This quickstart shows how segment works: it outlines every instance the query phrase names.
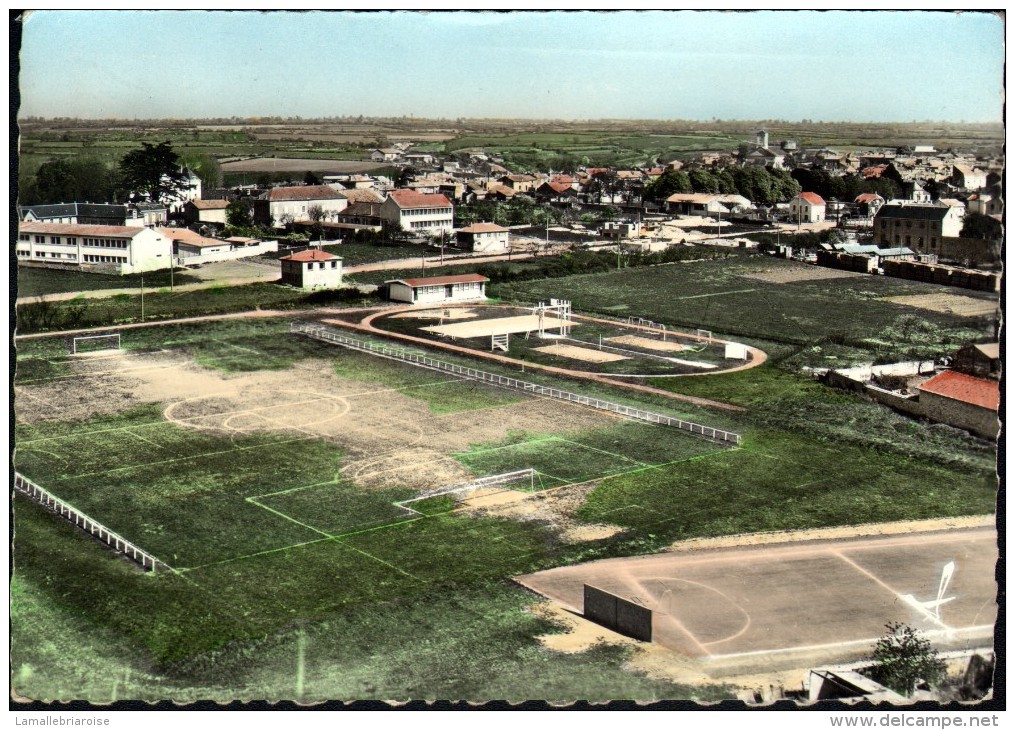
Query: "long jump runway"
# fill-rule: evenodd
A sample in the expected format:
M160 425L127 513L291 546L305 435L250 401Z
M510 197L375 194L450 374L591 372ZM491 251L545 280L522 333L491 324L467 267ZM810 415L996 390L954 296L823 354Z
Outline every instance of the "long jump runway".
M997 553L995 529L977 528L882 537L710 550L608 560L549 570L515 578L518 582L580 614L583 608L583 585L587 583L643 605L653 611L653 642L689 658L759 670L781 664L796 666L799 661L829 663L867 656L888 622L899 621L922 631L940 649L991 646L997 608L994 572ZM940 606L927 605L937 599L945 566L955 563Z

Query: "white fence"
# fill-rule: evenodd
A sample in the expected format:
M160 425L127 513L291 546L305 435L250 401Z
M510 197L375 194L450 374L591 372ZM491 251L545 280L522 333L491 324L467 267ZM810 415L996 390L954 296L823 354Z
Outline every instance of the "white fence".
M151 555L53 495L19 473L15 472L14 485L15 489L79 527L137 563L143 568L150 571L169 568L166 564Z
M626 416L633 419L673 427L720 442L739 445L742 437L735 433L624 405L505 376L448 363L383 345L350 338L328 327L305 323L291 322L289 332L303 334L323 341L386 358L409 363L426 368L445 372L507 388L516 389L536 395L572 402Z

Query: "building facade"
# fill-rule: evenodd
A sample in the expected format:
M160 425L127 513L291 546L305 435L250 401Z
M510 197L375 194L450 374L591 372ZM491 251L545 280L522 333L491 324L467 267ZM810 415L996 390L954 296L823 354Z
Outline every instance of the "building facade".
M825 221L826 204L823 198L814 192L801 192L790 201L789 206L792 222L803 223L817 223Z
M924 415L932 420L966 430L985 438L996 439L999 430L998 411L1000 399L999 382L952 371L945 371L919 385L919 402Z
M918 253L927 253L940 254L943 237L958 237L962 228L963 211L954 206L926 204L907 204L892 202L881 207L874 218L873 234L875 243L884 246L908 246Z
M390 225L413 233L442 235L451 233L453 229L453 205L444 194L423 194L404 189L392 191L380 207L380 214Z
M476 223L461 229L457 233L458 244L474 252L500 253L509 251L509 230L493 223L486 223Z
M304 222L312 220L310 216L314 208L319 208L323 214L323 220L328 221L334 220L348 205L348 199L344 194L327 185L284 187L271 189L264 197L254 200L254 221L261 225L284 226L287 219Z
M486 299L485 284L490 280L486 277L475 273L450 276L403 279L387 281L388 297L393 301L428 305L470 301L481 301Z
M137 227L24 222L19 227L16 255L19 261L78 268L85 271L126 274L163 269L172 266L172 241L156 229Z
M338 288L342 281L342 258L321 250L311 249L280 258L281 274L281 283L303 289L329 289Z

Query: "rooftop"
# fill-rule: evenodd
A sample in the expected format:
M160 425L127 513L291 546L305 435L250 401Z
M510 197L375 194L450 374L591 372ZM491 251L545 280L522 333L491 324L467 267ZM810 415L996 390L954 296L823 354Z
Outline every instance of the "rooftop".
M999 408L999 382L975 377L954 371L945 371L921 384L919 390L995 411Z
M19 227L19 232L24 233L72 235L81 236L110 237L123 237L132 238L147 229L139 226L133 227L122 226L88 225L32 222L20 222Z
M463 283L478 283L490 281L487 277L477 274L464 274L458 275L391 280L384 283L402 283L410 287L431 286L436 286Z
M273 202L288 201L321 200L332 200L344 198L345 194L341 193L326 185L315 185L313 186L281 187L270 190L268 194L268 200Z
M318 261L328 261L340 258L332 254L318 249L311 249L282 257L278 260L285 261L309 262Z
M409 190L395 190L390 193L389 197L401 208L445 207L449 209L452 205L448 198L442 194L424 194Z

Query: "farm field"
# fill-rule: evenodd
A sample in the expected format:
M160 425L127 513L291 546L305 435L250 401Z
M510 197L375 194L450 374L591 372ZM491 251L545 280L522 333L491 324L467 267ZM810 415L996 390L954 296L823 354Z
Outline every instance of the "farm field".
M229 699L588 698L722 698L728 689L692 688L625 670L629 650L612 646L572 656L544 650L536 637L558 629L524 610L534 599L508 583L510 576L583 560L650 552L682 537L992 512L995 488L991 449L946 433L933 446L951 451L951 460L928 461L914 452L926 434L898 432L895 450L837 443L742 416L689 409L696 420L711 419L744 432L744 447L730 450L684 434L354 353L286 333L285 320L248 320L134 330L123 335L124 353L70 359L60 338L20 341L16 393L16 466L26 475L167 561L177 571L145 575L36 506L18 498L12 619L14 689L32 697ZM489 503L438 501L414 516L392 505L422 490L525 467L538 469L542 491L524 495L525 515L499 514ZM785 374L754 377L739 389L746 394L782 387L784 408L811 401L810 381ZM306 647L306 683L293 684L292 664L298 644ZM81 675L70 658L84 654L100 674ZM869 418L866 404L836 393ZM60 627L57 645L45 638ZM889 429L908 421L888 418Z
M685 262L648 268L636 268L570 277L564 282L552 279L490 285L491 294L505 300L534 301L567 293L576 310L622 317L635 315L686 328L705 328L722 337L744 338L752 343L766 341L799 347L854 348L861 356L894 359L933 357L946 354L971 341L983 341L994 336L994 317L968 317L946 312L915 308L892 301L893 297L947 293L985 302L997 302L997 295L881 276L847 277L802 280L793 272L794 281L774 284L756 277L775 277L782 268L791 271L800 265L760 255L744 255L726 260Z

